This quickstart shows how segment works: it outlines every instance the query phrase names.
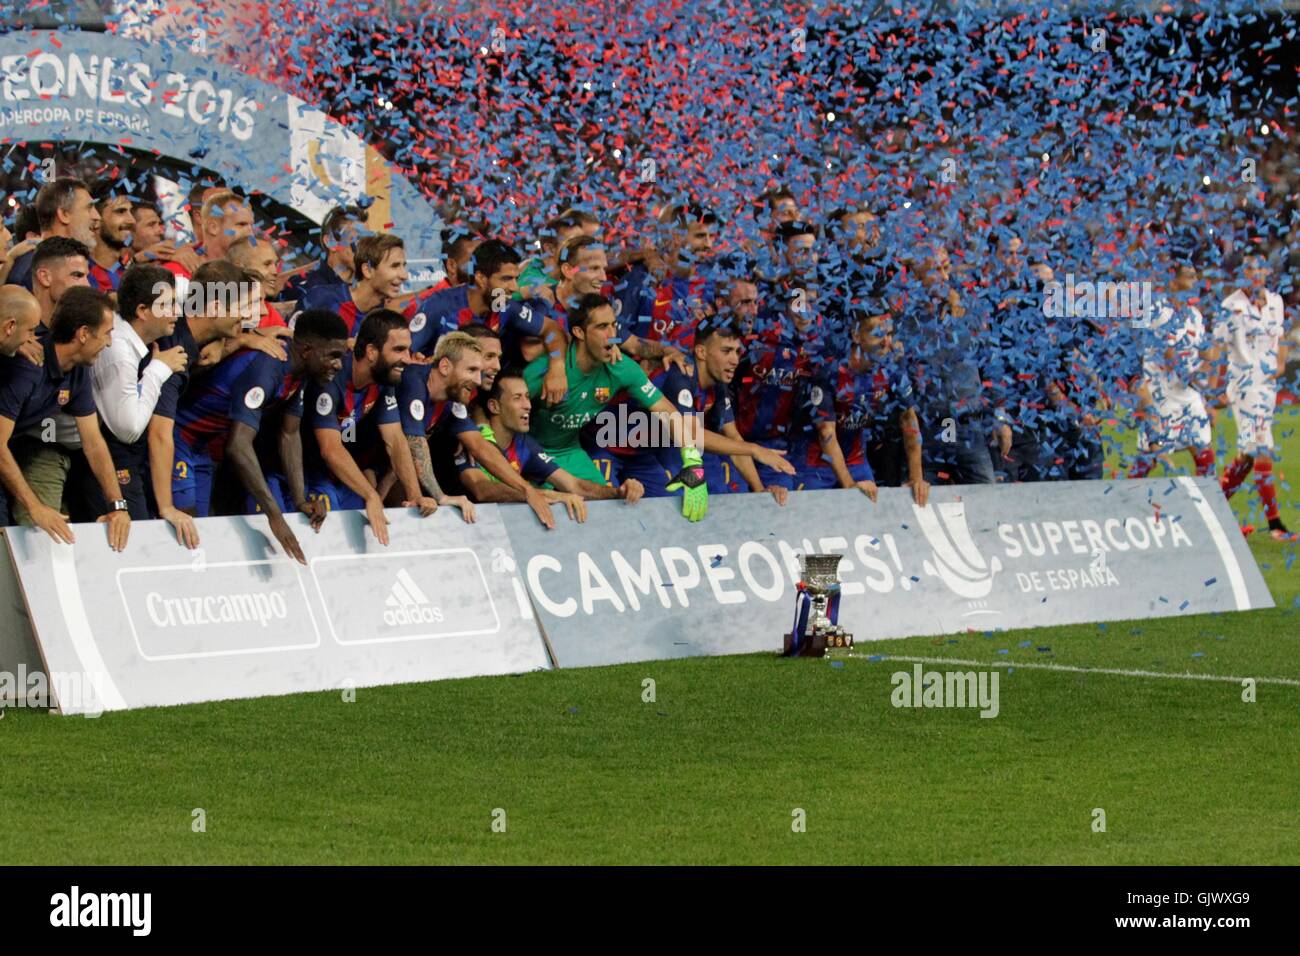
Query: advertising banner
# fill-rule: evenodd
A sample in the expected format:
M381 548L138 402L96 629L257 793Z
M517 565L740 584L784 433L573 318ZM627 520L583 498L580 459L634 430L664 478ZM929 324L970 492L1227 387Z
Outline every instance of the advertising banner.
M876 504L854 489L794 493L782 508L768 495L714 496L706 520L694 525L682 519L677 500L594 503L585 526L568 525L546 534L525 510L509 509L504 515L522 575L560 668L678 657L779 650L793 620L801 552L839 552L842 588L839 621L858 641L1271 607L1272 599L1222 494L1211 479L1178 478L935 488L928 507L916 507L906 489L882 489Z
M498 509L483 508L475 525L466 523L449 507L424 520L409 511L390 511L390 545L379 546L359 512L335 512L314 535L302 516L287 516L309 559L305 567L283 556L261 517L198 519L201 549L183 550L164 521L133 524L127 551L117 555L108 548L102 525L75 525L76 545L56 544L43 530L7 528L9 545L60 711L75 713L528 671L551 666L531 608L514 574L509 542Z
M413 184L391 172L383 158L354 133L297 98L259 80L210 61L194 43L136 42L106 34L65 31L14 31L0 35L0 143L90 141L152 151L215 172L232 185L266 194L318 224L333 206L367 200L370 227L393 232L404 238L413 288L425 287L441 275L441 221Z

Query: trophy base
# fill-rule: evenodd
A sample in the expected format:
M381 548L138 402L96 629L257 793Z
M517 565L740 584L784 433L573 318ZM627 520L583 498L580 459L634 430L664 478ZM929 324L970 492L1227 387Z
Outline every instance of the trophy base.
M845 632L814 631L796 648L793 633L784 634L784 645L782 657L824 657L828 649L853 648L853 636Z

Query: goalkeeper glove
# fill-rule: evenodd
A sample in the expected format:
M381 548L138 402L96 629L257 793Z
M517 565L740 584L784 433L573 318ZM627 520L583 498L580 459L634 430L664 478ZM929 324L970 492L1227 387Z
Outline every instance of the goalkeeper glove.
M683 494L682 514L689 520L695 522L702 520L707 512L708 500L708 491L700 451L692 446L681 449L683 468L672 480L665 490L672 492L682 488Z

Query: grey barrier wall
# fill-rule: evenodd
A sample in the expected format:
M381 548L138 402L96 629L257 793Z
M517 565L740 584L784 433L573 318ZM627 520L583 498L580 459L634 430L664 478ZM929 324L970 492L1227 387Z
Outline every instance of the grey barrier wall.
M692 525L681 519L674 501L596 504L585 528L546 533L524 512L512 510L504 517L533 602L560 667L779 649L793 618L799 552L841 552L841 623L860 640L1272 607L1272 599L1224 498L1212 480L1175 479L934 488L930 505L918 509L905 489L882 489L875 505L856 490L794 493L783 508L767 495L717 496L705 521Z
M798 492L781 508L768 495L716 496L703 523L686 523L675 499L593 503L585 525L560 518L548 532L525 506L480 506L477 524L465 524L451 508L424 520L409 512L390 511L391 545L379 547L360 512L333 513L316 536L301 516L290 516L310 561L305 568L280 555L262 517L200 519L201 550L186 552L163 522L136 522L125 554L109 551L102 526L78 525L75 546L59 545L36 529L6 529L22 595L0 561L0 601L6 614L0 672L44 663L61 684L60 710L71 713L678 657L778 650L793 615L800 552L841 552L841 623L862 640L1272 607L1273 601L1227 505L1212 480L1176 479L934 489L931 504L918 509L904 489L882 489L877 504L855 491ZM42 654L30 642L23 595Z

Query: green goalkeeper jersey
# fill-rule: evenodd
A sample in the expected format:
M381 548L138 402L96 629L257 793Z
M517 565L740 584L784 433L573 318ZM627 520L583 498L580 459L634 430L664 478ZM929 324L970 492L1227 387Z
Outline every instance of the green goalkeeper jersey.
M589 374L584 374L576 362L576 343L569 343L565 358L567 392L562 401L553 406L537 400L548 369L548 356L542 355L527 366L523 374L534 402L530 433L547 451L579 445L579 432L621 391L625 390L647 409L663 398L661 392L648 378L637 362L626 356L614 363L603 363Z

